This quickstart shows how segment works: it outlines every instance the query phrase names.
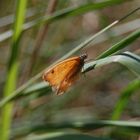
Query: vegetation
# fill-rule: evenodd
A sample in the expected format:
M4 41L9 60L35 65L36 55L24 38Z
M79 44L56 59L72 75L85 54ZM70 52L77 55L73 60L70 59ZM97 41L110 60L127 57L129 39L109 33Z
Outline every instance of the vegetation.
M137 1L123 0L93 1L95 0L75 1L71 0L67 1L60 0L36 1L17 1L6 2L8 1L1 1L2 10L0 16L0 26L1 30L0 37L0 58L0 73L1 77L0 84L1 97L0 104L0 140L24 140L73 139L88 140L92 139L99 140L111 140L115 139L124 140L134 140L139 139L140 125L139 119L140 113L140 97L138 93L140 93L140 50L139 46L140 28L139 19L140 7L136 6L140 3ZM49 84L44 82L41 77L44 71L48 69L53 65L60 61L70 57L80 55L85 52L87 52L88 58L84 65L77 83L72 86L65 94L58 96L53 93Z

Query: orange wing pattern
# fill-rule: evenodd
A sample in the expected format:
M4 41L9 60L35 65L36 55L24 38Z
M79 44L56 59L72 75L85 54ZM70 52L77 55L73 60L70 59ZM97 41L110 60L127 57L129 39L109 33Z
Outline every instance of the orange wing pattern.
M61 62L56 65L50 69L46 72L44 73L43 78L44 80L49 82L49 83L52 87L55 91L56 89L57 94L60 94L61 92L65 92L67 89L71 84L74 80L75 79L74 77L78 74L75 74L81 70L81 61L80 57L74 57L69 59L68 59Z
M43 76L43 78L44 80L49 82L49 83L56 92L57 95L59 95L65 92L78 77L79 74L84 63L84 59L88 58L86 57L88 56L84 54L84 55L79 56L70 58L63 61L55 65L44 73Z

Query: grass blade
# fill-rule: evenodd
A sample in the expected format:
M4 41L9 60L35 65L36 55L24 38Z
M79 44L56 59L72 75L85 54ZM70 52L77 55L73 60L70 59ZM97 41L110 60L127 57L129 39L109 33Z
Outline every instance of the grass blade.
M132 33L128 36L116 44L112 46L112 47L105 51L99 56L98 55L97 59L100 59L110 55L117 52L118 51L124 48L128 45L130 44L140 37L140 29Z
M27 0L23 0L25 1L17 1L16 11L16 15L15 20L13 34L11 46L11 55L9 60L8 71L7 80L5 84L4 93L4 97L7 97L15 90L16 86L17 73L18 67L18 60L19 46L19 42L22 30L22 26L24 21L24 17L25 13ZM13 105L14 104L10 103L6 105L2 108L1 126L0 132L1 140L8 140L9 138L10 127L12 114L12 109Z
M114 62L116 63L117 62L125 66L139 76L140 76L140 57L134 54L129 52L127 52L117 55L111 56L104 58L94 61L87 63L84 65L83 72L86 72L98 67L100 67L107 64Z
M84 134L71 132L67 133L69 132L49 132L51 133L43 134L37 134L33 136L30 136L24 137L24 140L51 140L49 139L54 140L112 140L114 139L100 137L96 137Z
M23 135L26 135L30 133L44 131L56 131L62 129L70 128L74 129L87 130L94 130L99 128L108 127L115 127L122 128L133 129L137 131L139 131L140 129L140 122L138 121L118 121L102 120L92 120L93 119L86 121L87 120L83 121L75 121L71 120L70 122L70 120L67 122L61 122L60 124L60 122L40 124L36 125L32 124L30 127L24 126L19 127L21 128L16 128L13 133L17 135L15 136L21 135L19 136Z
M45 16L40 18L24 24L23 29L24 30L30 29L31 28L35 26L38 26L40 24L44 24L49 22L50 23L57 20L68 17L76 16L87 12L89 11L101 9L105 7L110 6L117 4L123 3L125 1L121 0L107 0L109 1L105 1L97 3L89 3L84 5L68 8L67 8L63 10L58 11L50 16ZM11 37L13 33L10 29L9 31L3 32L5 33L0 34L0 42L1 42ZM125 0L128 1L130 0Z
M119 119L123 111L129 100L129 99L134 92L140 89L140 79L137 79L128 84L128 86L123 90L119 99L116 105L111 118L114 120L115 120Z

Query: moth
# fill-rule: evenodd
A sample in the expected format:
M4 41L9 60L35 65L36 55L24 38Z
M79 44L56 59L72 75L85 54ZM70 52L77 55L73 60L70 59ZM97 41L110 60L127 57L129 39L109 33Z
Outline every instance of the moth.
M49 70L45 71L42 77L45 82L46 80L55 92L57 95L60 95L67 91L67 90L78 78L82 68L85 62L86 57L87 59L87 54L82 54L84 55L72 57L62 61L51 67Z

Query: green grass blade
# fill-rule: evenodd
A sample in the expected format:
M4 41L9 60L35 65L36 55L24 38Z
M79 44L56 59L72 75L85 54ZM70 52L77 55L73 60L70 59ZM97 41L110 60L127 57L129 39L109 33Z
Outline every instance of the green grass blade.
M58 19L69 17L84 14L82 13L88 12L92 10L95 10L102 9L102 8L114 5L119 4L125 1L121 0L107 0L109 1L105 1L93 3L89 3L84 5L73 7L66 9L65 9L61 11L57 11L57 13L55 13L51 16L50 17L46 16L45 16L42 21L42 19L38 20L39 21L34 24L32 24L33 26L37 24L43 24L41 23L51 22Z
M2 17L0 17L0 28L2 28L9 25L13 24L14 20L14 15L12 14ZM27 9L26 19L30 18L39 14L42 14L44 12L42 8L40 11L35 10L37 9L33 7L32 9L32 7Z
M9 60L8 71L7 80L5 84L4 93L4 97L7 97L15 90L16 86L17 73L18 67L18 60L19 46L19 42L21 34L23 22L24 22L24 18L26 7L27 0L23 0L25 1L17 1L16 14L14 25L12 41L11 46L11 55ZM12 114L12 109L13 105L14 104L10 103L6 105L2 108L1 125L0 130L0 134L1 140L8 140L9 138L10 127Z
M23 28L25 28L22 30L26 30L31 28L40 24L44 24L49 22L50 23L57 20L68 17L76 16L90 11L95 10L101 9L105 7L110 6L117 4L123 3L124 1L122 0L107 0L109 1L105 1L97 3L90 3L80 6L73 7L58 11L50 16L48 16L42 17L33 21L29 22L25 24L24 24ZM10 29L9 31L3 32L5 33L0 34L0 42L1 42L11 37L13 33ZM125 2L128 1L130 0L126 0Z
M87 122L86 120L84 121L79 121L81 120L77 121L70 120L67 122L65 122L61 121L63 122L47 123L42 124L38 125L40 124L35 125L33 124L27 127L28 126L20 126L20 127L15 129L14 131L13 129L13 133L17 135L15 136L22 135L27 135L34 132L35 134L35 132L46 131L56 131L62 129L72 128L72 129L89 130L94 130L99 128L108 127L114 127L123 128L132 129L136 131L136 132L140 130L140 122L138 121L118 121L102 120L91 120L93 119L89 120L89 118Z
M96 58L99 59L100 59L110 55L117 52L122 49L124 48L133 42L140 37L140 29L132 33L128 36L116 44L114 45L110 48L105 51L98 57Z
M121 115L123 112L123 111L129 100L129 99L134 92L138 90L140 90L140 79L137 79L128 84L128 86L123 90L119 99L116 105L111 118L114 120L115 120L119 119Z
M105 58L104 58L94 61L87 63L84 65L83 72L86 72L91 70L102 66L107 64L115 62L116 64L116 62L121 64L125 66L139 76L140 76L140 57L134 54L129 52L124 52L126 53L118 54L120 55L109 56Z
M85 134L78 133L72 132L74 133L70 132L69 133L67 132L51 132L49 133L41 134L37 134L33 136L30 136L24 137L24 140L51 140L49 139L54 140L112 140L114 139L100 137L96 137Z

